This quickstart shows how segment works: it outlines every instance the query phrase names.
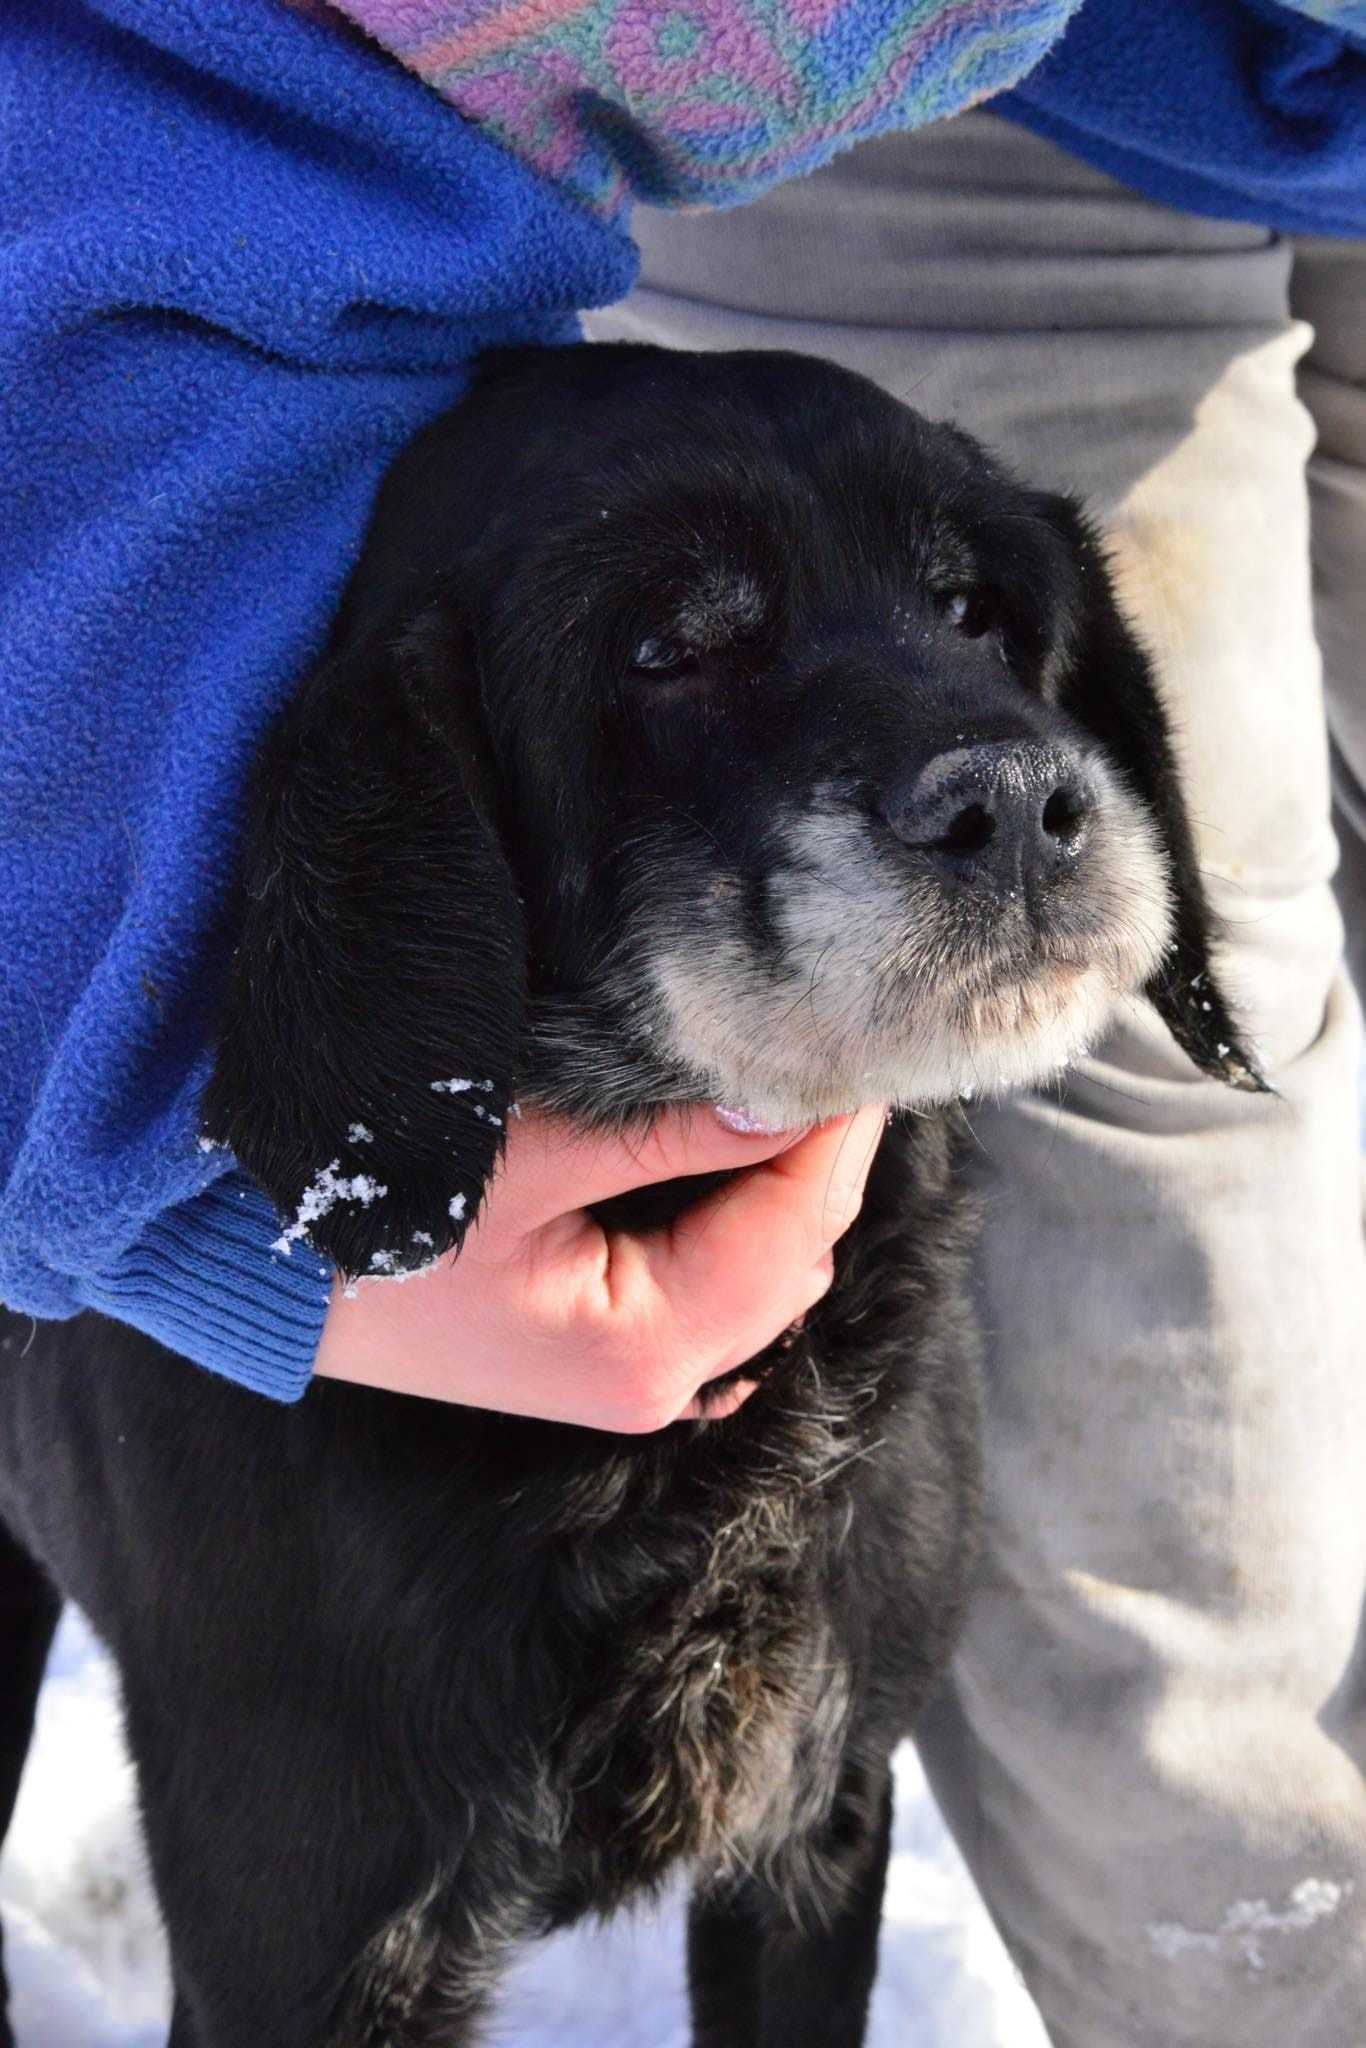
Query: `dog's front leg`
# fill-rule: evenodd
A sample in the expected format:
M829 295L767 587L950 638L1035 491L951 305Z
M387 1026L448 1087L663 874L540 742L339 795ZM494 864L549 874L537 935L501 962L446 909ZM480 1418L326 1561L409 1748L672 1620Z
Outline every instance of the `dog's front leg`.
M202 2036L197 2029L188 2005L182 1996L177 1994L174 1999L171 2023L167 2041L167 2048L203 2048Z
M846 1759L830 1814L822 1826L781 1850L775 1882L752 1878L699 1888L689 1911L688 1972L693 2014L693 2048L862 2048L873 1981L891 1836L892 1792L890 1760L875 1768Z

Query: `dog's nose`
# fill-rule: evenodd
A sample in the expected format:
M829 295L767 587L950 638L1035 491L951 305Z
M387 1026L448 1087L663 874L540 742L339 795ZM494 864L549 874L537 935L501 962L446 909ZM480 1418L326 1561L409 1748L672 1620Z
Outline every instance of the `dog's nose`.
M890 786L882 805L883 817L903 844L930 855L950 869L1007 886L1049 880L1064 871L1083 850L1095 808L1095 792L1081 761L1062 748L1039 743L1005 742L959 748L934 756L912 779Z

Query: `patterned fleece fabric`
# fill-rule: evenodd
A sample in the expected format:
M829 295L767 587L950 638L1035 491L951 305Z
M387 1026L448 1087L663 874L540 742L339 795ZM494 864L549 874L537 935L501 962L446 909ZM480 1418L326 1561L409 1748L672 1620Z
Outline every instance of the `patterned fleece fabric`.
M730 205L821 162L857 138L932 121L1026 80L999 109L1166 203L1288 227L1349 235L1366 231L1366 0L1060 0L591 0L336 0L342 11L463 114L584 204L610 217L630 202Z

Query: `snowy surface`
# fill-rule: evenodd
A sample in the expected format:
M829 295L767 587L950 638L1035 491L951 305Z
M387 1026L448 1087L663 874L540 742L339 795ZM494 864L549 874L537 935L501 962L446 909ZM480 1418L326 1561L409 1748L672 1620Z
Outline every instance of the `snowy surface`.
M68 1614L60 1631L42 1698L38 1732L0 1872L0 1892L18 2048L163 2048L167 2008L164 1948L141 1846L110 1667L78 1617ZM911 1750L900 1757L896 1841L889 1881L870 2048L1021 2048L1046 2048L1046 2037L943 1826ZM509 2048L687 2048L680 1917L676 1902L668 1911L626 1917L605 1931L576 1932L531 1949L505 1993L489 2038Z

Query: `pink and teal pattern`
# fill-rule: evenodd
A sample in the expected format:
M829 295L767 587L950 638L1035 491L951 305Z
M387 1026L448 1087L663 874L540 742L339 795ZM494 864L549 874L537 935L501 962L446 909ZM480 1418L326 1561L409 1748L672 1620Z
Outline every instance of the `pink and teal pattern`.
M733 204L824 161L861 138L942 118L1009 86L1029 71L1059 35L1081 0L663 0L337 0L343 13L511 151L598 212L613 216L633 199L662 204Z

